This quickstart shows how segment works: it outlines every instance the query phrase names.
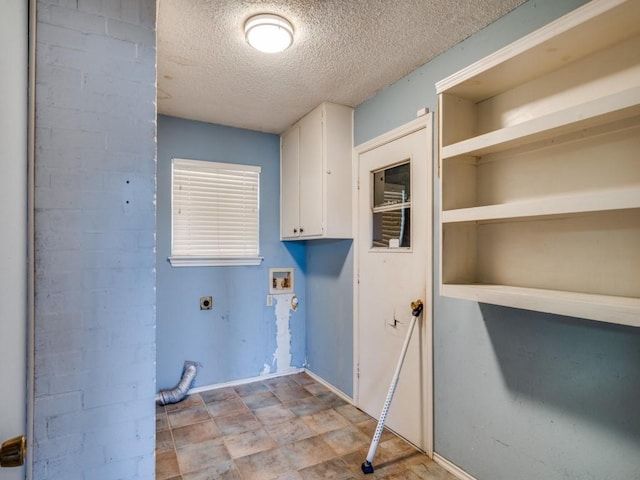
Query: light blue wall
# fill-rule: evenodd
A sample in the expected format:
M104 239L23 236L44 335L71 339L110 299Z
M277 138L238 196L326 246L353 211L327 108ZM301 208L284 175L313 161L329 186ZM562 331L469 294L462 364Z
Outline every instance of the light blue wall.
M195 383L197 387L257 376L263 371L264 364L268 364L272 373L277 369L272 365L276 344L276 323L275 308L266 306L269 267L294 267L295 291L300 300L300 308L290 316L292 365L302 367L305 356L305 251L303 242L280 242L279 237L279 136L164 116L158 116L157 228L157 384L159 389L174 387L179 379L185 359L202 363ZM235 163L245 163L261 166L260 253L265 258L261 266L231 267L171 267L167 260L170 253L171 226L170 203L170 165L173 157ZM206 295L213 295L213 310L199 310L199 298Z
M640 479L640 416L636 410L640 400L640 329L519 310L439 297L434 291L435 451L481 480ZM528 2L501 19L407 76L358 107L355 112L355 143L359 144L413 119L418 107L436 108L435 82L586 2L582 0L541 0ZM434 241L439 235L438 212L439 187L434 185L435 211ZM439 274L436 270L433 284L438 286Z
M323 240L307 242L307 353L308 369L349 395L353 395L353 254L352 240Z

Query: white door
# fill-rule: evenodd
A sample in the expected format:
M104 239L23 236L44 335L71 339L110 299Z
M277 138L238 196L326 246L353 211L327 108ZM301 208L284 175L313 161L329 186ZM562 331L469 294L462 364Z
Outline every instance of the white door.
M0 70L4 73L0 78L0 89L3 93L0 121L1 168L0 181L0 386L0 443L26 433L25 415L26 407L26 268L27 248L26 244L27 154L26 144L27 134L27 2L3 2L0 18ZM0 478L4 480L19 480L25 477L24 467L0 469Z
M411 317L411 302L420 299L425 305L422 318L415 328L398 384L385 425L427 453L432 453L432 347L431 343L432 213L432 120L430 114L357 148L359 187L357 196L356 283L356 401L358 406L375 418L379 417L408 329Z

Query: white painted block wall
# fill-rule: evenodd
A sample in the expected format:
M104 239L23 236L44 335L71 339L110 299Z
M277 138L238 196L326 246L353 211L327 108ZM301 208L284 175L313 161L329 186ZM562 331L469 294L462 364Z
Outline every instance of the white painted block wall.
M155 420L155 212L156 129L155 86L155 0L42 0L37 3L35 226L36 267L35 344L34 479L81 479L102 480L154 478Z

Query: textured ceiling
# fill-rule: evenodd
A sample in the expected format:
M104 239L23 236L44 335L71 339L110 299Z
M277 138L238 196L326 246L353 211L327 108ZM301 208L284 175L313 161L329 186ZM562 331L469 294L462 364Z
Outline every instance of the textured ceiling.
M158 111L162 114L278 134L324 100L355 107L387 86L521 4L524 0L301 0L275 1L248 0L158 0ZM280 54L264 54L252 49L244 40L243 24L246 19L258 13L276 13L289 19L294 26L294 45Z

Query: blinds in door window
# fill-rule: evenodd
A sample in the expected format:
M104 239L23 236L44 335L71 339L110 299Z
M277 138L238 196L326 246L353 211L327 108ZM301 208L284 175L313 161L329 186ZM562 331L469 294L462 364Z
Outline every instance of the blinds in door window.
M259 258L259 207L260 167L256 166L181 159L174 159L172 167L172 259L178 257L188 257L230 259Z

